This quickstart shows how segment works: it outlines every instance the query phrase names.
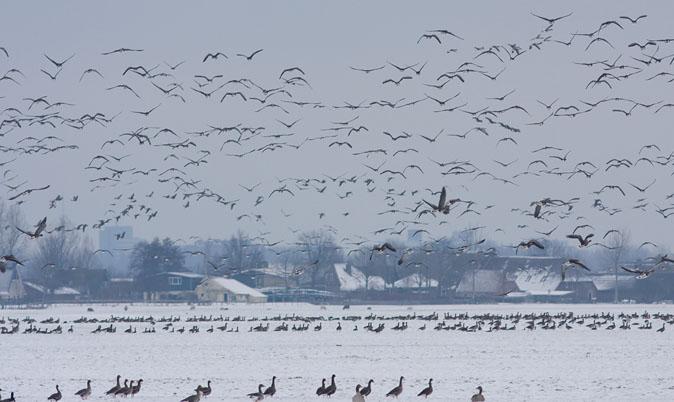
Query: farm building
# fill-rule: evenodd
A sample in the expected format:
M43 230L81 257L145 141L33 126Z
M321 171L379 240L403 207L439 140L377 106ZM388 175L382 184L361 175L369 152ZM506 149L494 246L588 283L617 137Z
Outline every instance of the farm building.
M231 279L218 277L216 278L208 278L199 283L195 290L198 300L202 301L221 302L237 302L258 303L267 301L267 296L257 290L253 289L238 281Z

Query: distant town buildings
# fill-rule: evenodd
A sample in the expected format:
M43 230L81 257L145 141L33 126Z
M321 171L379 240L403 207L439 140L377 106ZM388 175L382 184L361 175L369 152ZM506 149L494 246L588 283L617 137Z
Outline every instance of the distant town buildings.
M625 272L590 272L567 269L565 281L561 277L563 258L487 255L480 253L464 253L445 260L439 260L440 266L418 266L402 267L394 261L374 269L363 260L366 265L357 267L349 263L320 264L308 270L298 272L293 264L273 264L258 268L244 270L223 277L220 273L203 274L191 271L163 272L140 278L114 276L106 269L81 268L55 271L44 284L34 279L25 282L21 275L22 267L8 267L7 272L0 274L0 303L108 301L251 303L271 301L295 301L349 303L368 302L450 303L539 302L590 303L615 301L616 289L620 300L632 300L640 302L674 301L674 270L663 267L646 279L637 279L636 275ZM113 228L103 242L118 242L115 236L127 230L123 228ZM635 262L629 266L647 268L648 262Z

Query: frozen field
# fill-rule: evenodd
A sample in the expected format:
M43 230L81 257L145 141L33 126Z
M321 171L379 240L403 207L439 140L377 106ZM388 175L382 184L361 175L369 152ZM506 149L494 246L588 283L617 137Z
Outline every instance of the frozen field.
M44 401L60 385L66 401L78 400L73 394L92 380L93 395L88 400L112 400L102 394L113 385L117 373L128 379L144 378L142 390L134 399L144 401L179 401L192 393L197 385L212 381L213 393L207 400L246 401L246 393L255 392L259 382L269 386L272 375L278 376L276 401L321 400L314 394L322 379L336 373L338 390L331 400L350 401L357 383L364 384L370 377L375 380L369 401L381 401L402 374L406 379L400 400L417 400L416 394L433 378L434 391L429 400L468 401L478 385L483 385L486 401L621 401L674 400L674 370L671 365L674 352L674 328L667 327L664 333L655 331L663 322L653 319L653 330L637 329L646 321L639 316L632 330L591 330L584 325L573 324L574 329L525 330L526 320L520 320L516 330L487 332L488 324L477 332L432 330L445 313L452 314L573 312L577 315L596 313L614 313L619 327L618 313L674 313L674 305L543 305L405 306L354 306L347 311L338 306L321 307L303 304L266 304L262 305L197 306L193 309L187 305L129 305L125 312L124 305L63 305L41 310L0 310L1 327L11 328L7 318L34 318L36 328L53 329L58 324L40 324L41 319L60 318L63 334L23 333L30 325L22 321L19 333L0 336L0 386L3 399L13 390L18 401ZM151 316L157 321L162 317L181 317L173 329L186 328L184 333L163 331L164 323L155 323L156 333L143 333L152 323L115 323L116 333L90 333L100 325L95 323L71 324L77 318L108 319L112 316ZM250 328L266 321L230 321L235 317L260 318L287 315L324 316L321 331L314 331L315 321L305 332L274 332L280 321L269 321L270 331L249 333ZM369 321L341 321L342 331L337 331L338 320L327 321L328 317L361 316L427 315L435 312L439 314L438 321L407 320L409 328L403 332L390 330L401 320L385 321L385 329L379 333L362 330ZM238 333L217 330L226 322L185 322L190 316L229 317L228 328L240 328ZM199 333L187 332L195 325L199 327ZM137 333L124 333L131 325ZM290 327L302 323L287 321ZM475 320L463 320L468 326ZM417 329L426 323L426 331ZM372 320L375 327L381 322Z

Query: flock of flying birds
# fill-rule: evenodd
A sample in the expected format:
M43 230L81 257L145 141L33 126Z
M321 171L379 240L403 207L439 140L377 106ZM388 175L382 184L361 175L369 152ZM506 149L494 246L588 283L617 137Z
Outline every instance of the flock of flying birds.
M49 52L36 73L14 63L12 45L0 46L0 131L0 179L7 202L49 211L65 204L107 199L101 216L86 222L49 228L43 212L35 229L3 226L1 230L18 231L33 240L57 231L84 231L110 225L153 221L162 210L181 211L200 219L190 208L216 208L236 225L260 229L259 244L282 244L264 229L268 218L292 226L301 219L341 238L335 248L363 253L359 246L367 245L370 255L400 253L399 265L410 251L399 250L385 240L409 230L428 237L430 243L444 239L444 226L462 225L462 219L482 220L493 207L501 214L521 214L522 225L512 229L487 227L507 235L516 251L545 247L540 240L558 235L557 228L573 220L585 222L560 238L579 242L578 247L611 246L594 241L593 216L610 215L616 223L625 210L614 205L637 195L630 209L667 218L674 213L673 193L660 197L649 195L665 184L651 178L642 183L625 182L623 173L639 167L653 175L674 165L674 152L657 143L646 143L628 157L621 156L605 161L575 159L576 148L546 145L525 152L529 133L574 118L611 113L612 119L626 119L641 113L659 117L672 111L674 104L666 99L633 99L623 94L632 85L674 82L674 39L644 36L649 16L622 16L568 33L574 13L553 17L532 14L532 37L524 42L466 46L470 39L448 29L431 29L410 40L423 49L428 59L405 62L385 60L375 65L344 65L344 73L371 91L368 100L335 102L319 100L320 85L311 81L312 72L300 65L283 66L260 77L233 75L257 63L274 66L263 48L246 51L209 50L198 60L154 60L145 49L121 47L100 52L91 65L80 63L78 53ZM566 63L589 77L586 83L567 82L584 90L583 99L533 98L516 100L520 88L508 82L507 74L543 54L564 53L583 57ZM596 192L557 199L540 194L521 205L486 204L480 195L468 189L472 182L493 181L498 193L536 192L539 183L553 181L572 192L575 179L596 183ZM347 174L320 172L320 165L304 169L304 176L266 177L285 170L264 164L269 154L280 155L285 163L322 154L340 156ZM85 160L81 171L68 179L88 189L69 195L59 187L70 187L31 176L30 168L41 172L41 160ZM504 155L518 155L513 161L494 160L489 166L461 158L436 160L439 150L480 148L490 146ZM359 204L374 201L381 206L372 221L390 223L369 233L340 234L340 223L353 218L367 223L369 218L358 215ZM377 127L380 116L416 116L442 123L444 128L429 133L427 129L392 129ZM64 83L69 87L84 89L128 107L122 110L93 110L94 96L75 104L69 92L49 91ZM659 267L673 262L655 242L645 241L639 246L648 250ZM221 111L205 123L190 121L189 114L194 108ZM479 98L465 94L475 86L511 89ZM251 169L265 181L238 183L238 169ZM460 252L478 252L485 239L479 237L456 248ZM568 258L561 275L570 267L591 270L580 258ZM186 114L180 128L163 124L180 111ZM0 259L0 271L8 260L21 265L21 260L10 253ZM22 88L37 80L41 93L27 93ZM423 175L438 182L433 188L420 188ZM655 272L624 268L642 278ZM621 235L616 227L603 228L607 235ZM204 213L210 225L219 218ZM219 182L209 184L208 176L217 175ZM342 212L329 204L348 205ZM587 216L576 213L585 207Z

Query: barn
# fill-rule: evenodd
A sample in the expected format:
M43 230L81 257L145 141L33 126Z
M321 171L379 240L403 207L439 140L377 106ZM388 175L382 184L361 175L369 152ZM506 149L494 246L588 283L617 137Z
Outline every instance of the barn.
M267 296L257 290L253 289L238 281L231 279L221 277L204 279L196 288L195 292L199 301L221 302L237 302L258 303L267 301Z

